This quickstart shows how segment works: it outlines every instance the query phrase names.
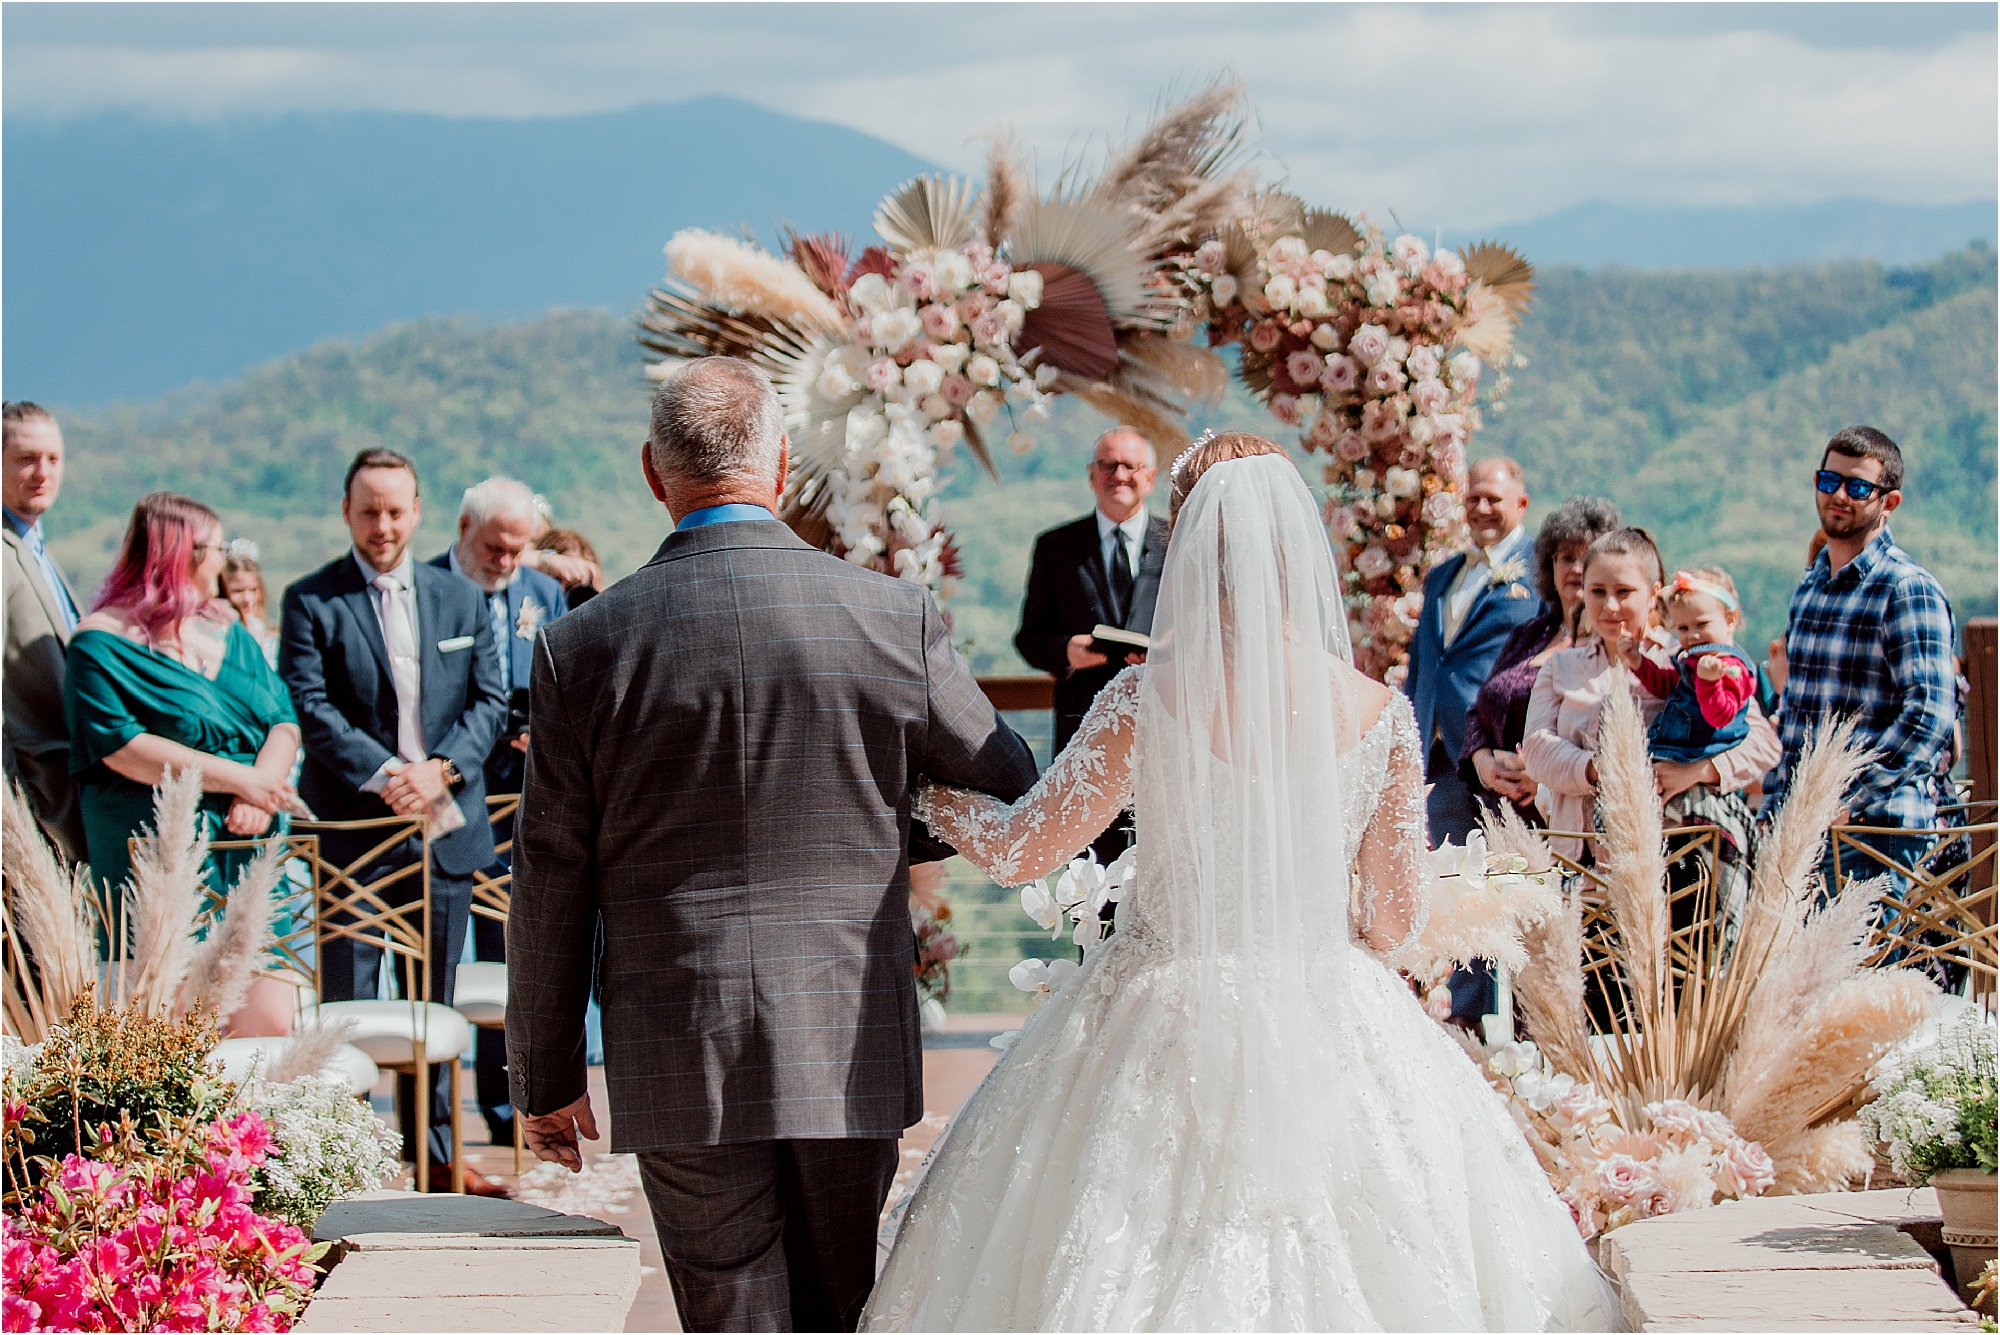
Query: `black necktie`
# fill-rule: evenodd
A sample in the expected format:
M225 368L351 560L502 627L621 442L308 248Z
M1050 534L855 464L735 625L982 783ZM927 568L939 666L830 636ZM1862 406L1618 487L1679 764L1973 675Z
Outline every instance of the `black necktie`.
M1134 583L1128 551L1128 535L1122 527L1115 527L1113 533L1115 547L1110 574L1110 584L1117 623L1122 627L1129 614Z

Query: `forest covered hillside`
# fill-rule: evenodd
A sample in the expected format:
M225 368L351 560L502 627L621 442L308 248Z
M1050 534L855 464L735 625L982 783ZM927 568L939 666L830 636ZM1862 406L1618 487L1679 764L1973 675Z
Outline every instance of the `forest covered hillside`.
M1910 468L1897 539L1941 578L1961 617L1995 611L1996 276L1994 252L1978 245L1927 266L1894 270L1866 260L1781 268L1663 273L1560 267L1547 271L1518 345L1528 364L1515 370L1506 407L1474 441L1473 455L1509 452L1525 465L1539 513L1570 493L1603 493L1655 531L1670 563L1722 562L1744 590L1756 647L1778 631L1814 525L1809 476L1826 438L1845 424L1870 423L1901 442ZM258 540L276 591L343 549L338 480L355 450L377 444L409 452L422 468L429 508L419 549L443 548L461 488L495 471L520 477L551 498L560 522L584 530L620 574L646 560L666 526L636 470L649 390L628 318L573 309L507 325L435 318L391 327L362 340L329 342L272 362L225 386L63 417L71 448L70 479L50 524L57 552L84 585L101 578L134 498L160 486L187 491L222 509L232 532ZM1000 485L960 458L947 492L967 574L952 604L961 639L981 670L1019 668L1009 643L1033 535L1089 507L1082 465L1102 421L1080 404L1064 403L1032 454L1000 458ZM1196 423L1275 429L1260 407L1239 393L1197 414Z

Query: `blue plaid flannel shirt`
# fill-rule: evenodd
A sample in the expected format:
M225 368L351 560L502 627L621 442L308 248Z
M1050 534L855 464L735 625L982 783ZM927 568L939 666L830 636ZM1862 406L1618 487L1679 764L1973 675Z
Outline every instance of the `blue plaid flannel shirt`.
M1817 556L1790 600L1786 638L1788 674L1781 701L1782 758L1767 785L1763 812L1772 815L1784 801L1792 770L1822 719L1857 718L1855 740L1878 753L1849 793L1849 810L1866 823L1921 829L1936 822L1936 765L1951 736L1956 710L1953 614L1939 583L1896 544L1886 526L1851 563L1832 574L1826 553Z

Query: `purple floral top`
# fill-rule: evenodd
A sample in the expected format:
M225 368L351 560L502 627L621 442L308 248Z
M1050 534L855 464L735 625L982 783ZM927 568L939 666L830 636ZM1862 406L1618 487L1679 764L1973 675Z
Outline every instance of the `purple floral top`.
M1477 694L1468 715L1466 733L1460 759L1461 778L1488 803L1498 803L1499 797L1481 784L1470 758L1479 749L1518 751L1523 741L1530 698L1541 667L1533 661L1561 632L1560 612L1551 612L1518 626L1503 646L1493 668ZM1539 823L1532 806L1516 808Z

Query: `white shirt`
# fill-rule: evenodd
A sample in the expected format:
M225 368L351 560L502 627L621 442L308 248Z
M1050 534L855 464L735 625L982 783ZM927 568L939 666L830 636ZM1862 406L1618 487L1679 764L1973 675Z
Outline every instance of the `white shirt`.
M375 587L374 580L382 573L393 574L408 592L408 642L413 645L421 644L416 608L414 581L414 560L406 549L403 560L393 572L379 572L357 548L352 548L351 556L368 587L369 598L383 632L385 647L391 640L385 621L385 597L383 591ZM362 792L378 793L394 771L400 769L407 761L403 756L393 754L361 787ZM406 670L414 681L415 689L409 692L417 702L421 702L421 653ZM405 689L396 681L399 711L403 708ZM392 663L392 682L396 675Z
M1530 540L1524 523L1490 548L1473 548L1444 598L1443 641L1447 646L1454 640L1480 595L1491 584L1493 567L1519 557L1524 565Z
M1128 519L1120 523L1112 520L1100 510L1095 511L1100 543L1100 552L1104 571L1109 577L1116 554L1115 532L1122 529L1127 536L1126 555L1130 571L1135 580L1140 569L1141 549L1149 521L1148 513L1143 507Z

